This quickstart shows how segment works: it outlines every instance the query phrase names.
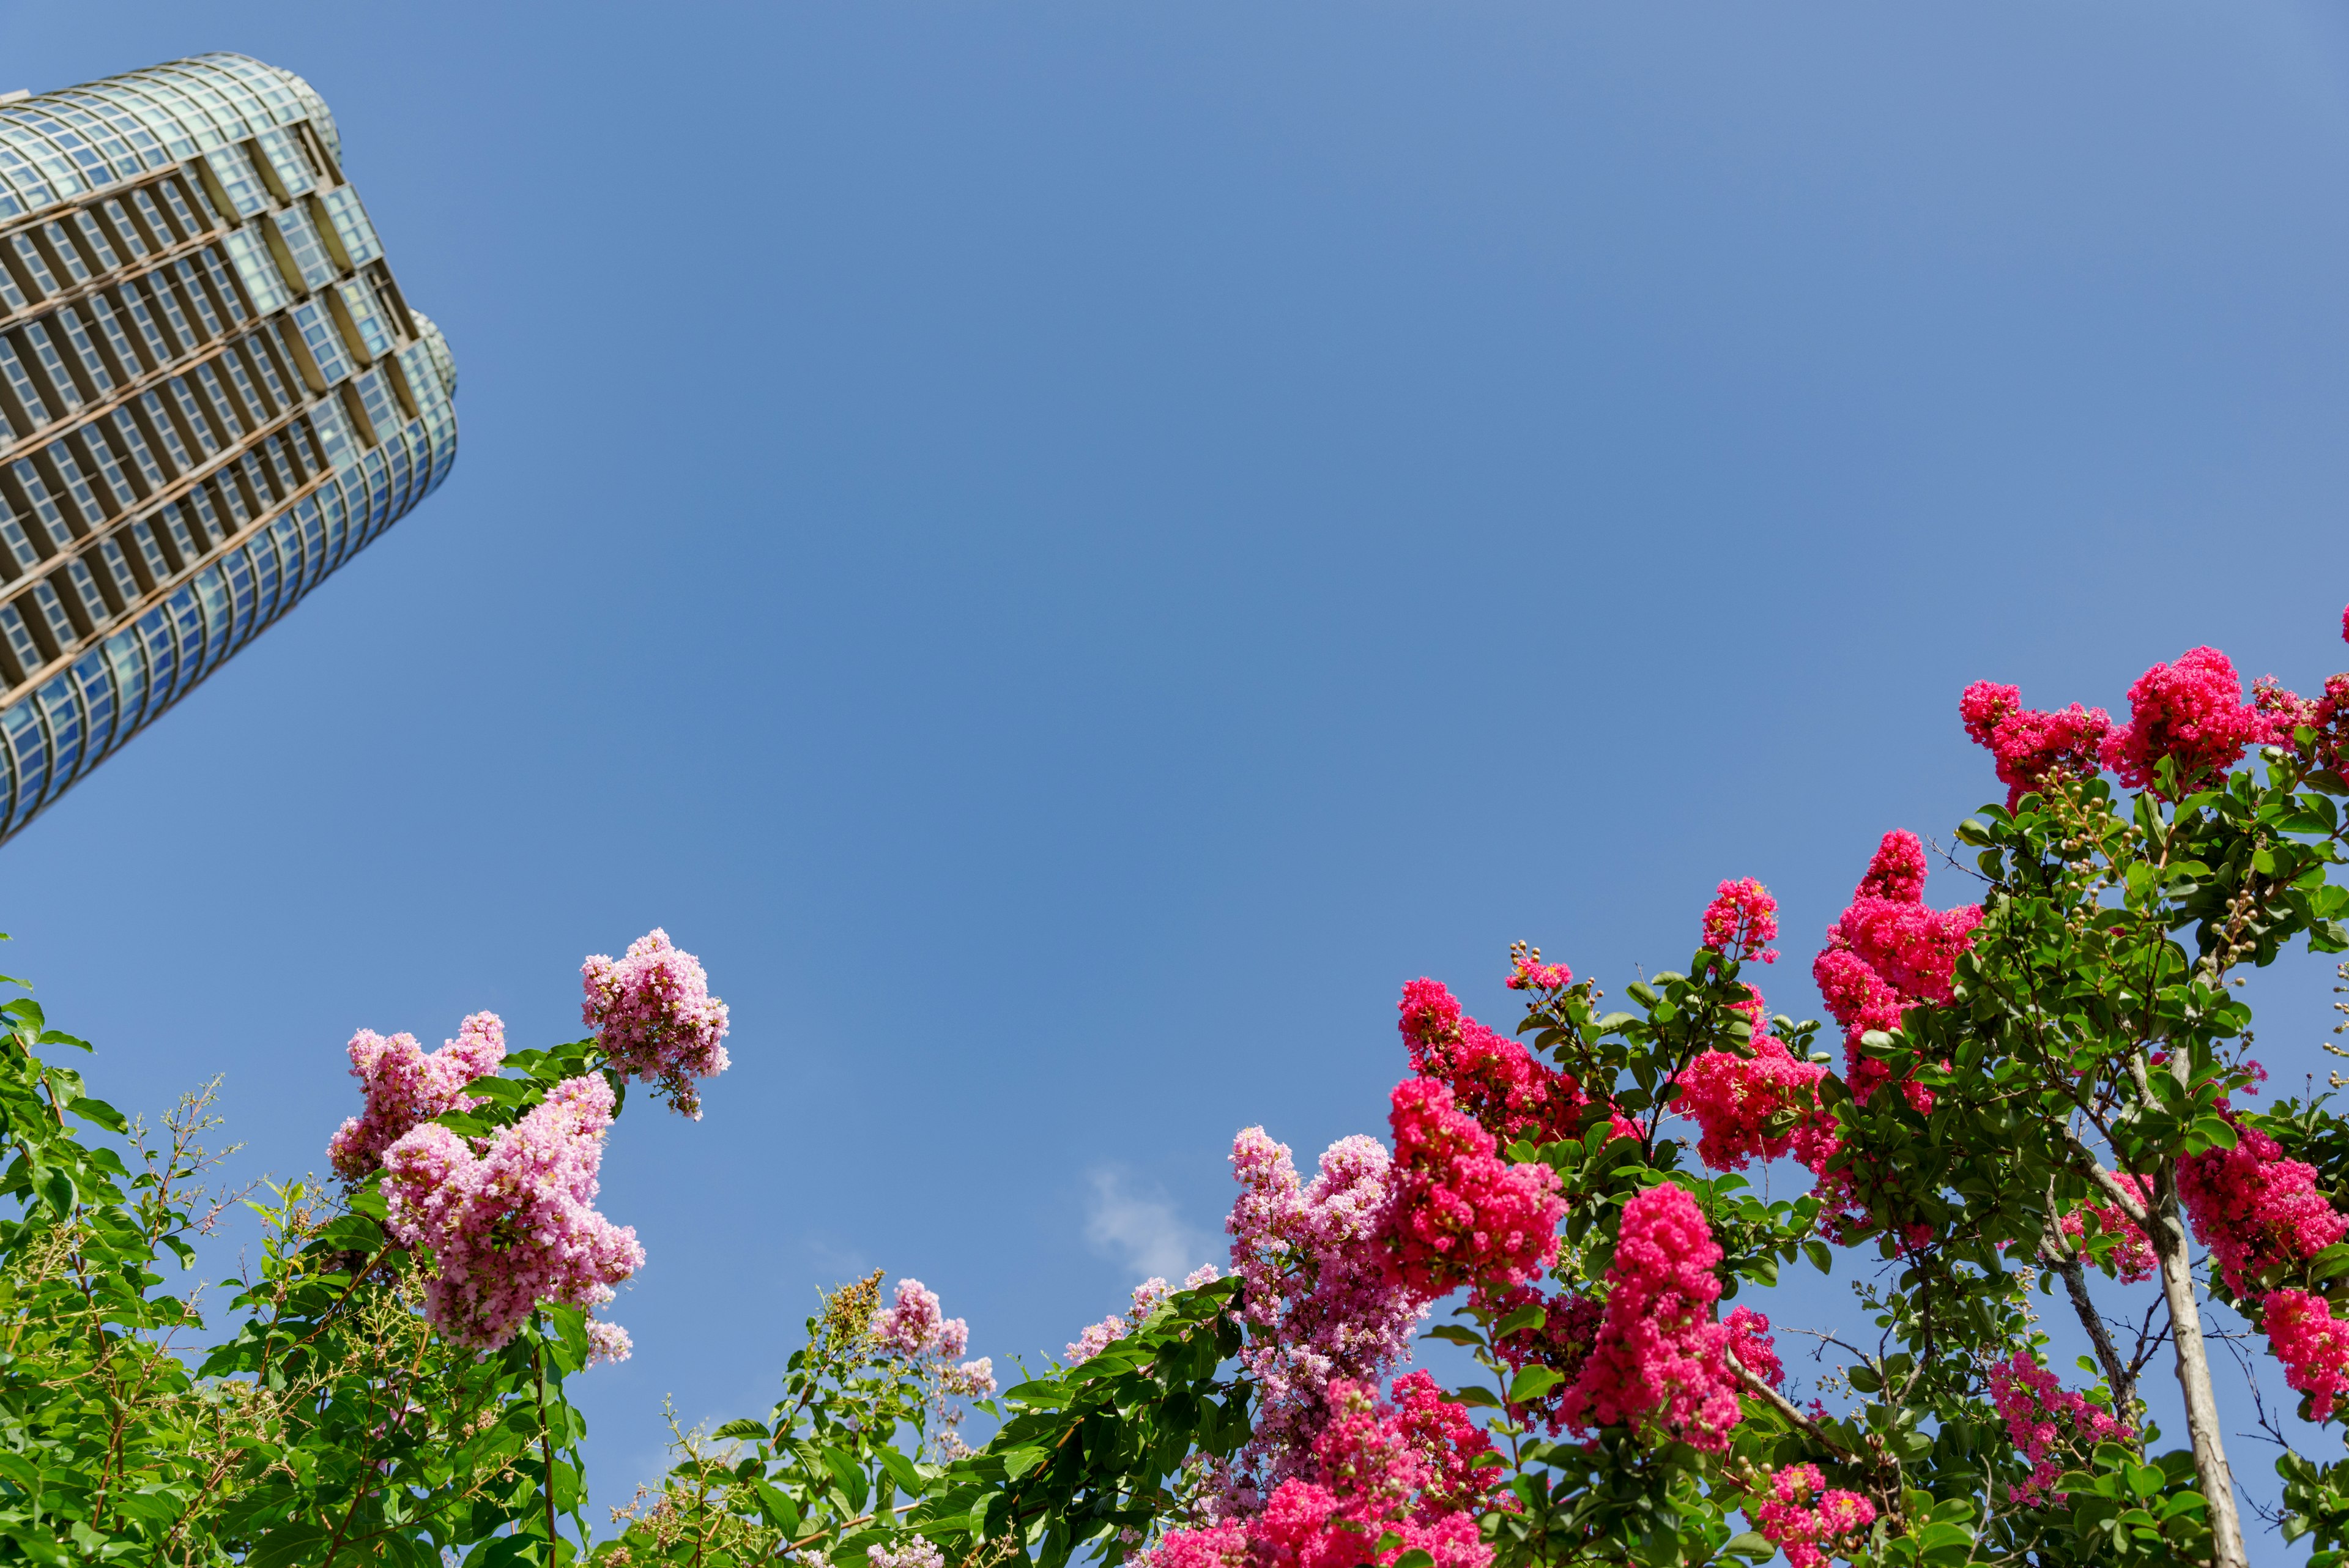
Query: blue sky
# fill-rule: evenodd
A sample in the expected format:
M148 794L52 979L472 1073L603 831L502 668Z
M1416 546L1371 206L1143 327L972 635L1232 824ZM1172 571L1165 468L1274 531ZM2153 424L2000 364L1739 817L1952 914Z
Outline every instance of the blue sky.
M1815 1012L1806 961L1886 828L1946 829L1997 789L1954 714L1967 680L2014 680L2033 703L2119 702L2138 670L2205 641L2305 690L2340 664L2349 469L2349 31L2321 5L0 5L1 87L47 88L219 47L302 71L325 96L406 292L448 330L465 447L450 483L0 855L0 921L57 1021L97 1041L99 1092L150 1110L218 1072L245 1172L305 1170L355 1100L340 1046L358 1025L439 1039L488 1006L526 1044L575 1035L576 963L664 924L733 1006L735 1063L698 1126L636 1111L606 1157L605 1209L643 1235L651 1262L616 1310L639 1354L585 1381L603 1503L657 1469L663 1394L689 1419L761 1409L818 1287L872 1266L926 1279L997 1356L1053 1348L1121 1302L1140 1262L1214 1248L1233 1130L1260 1122L1300 1152L1382 1124L1400 983L1432 973L1497 1023L1513 938L1609 982L1685 958L1714 882L1759 875L1787 904L1778 1007ZM2281 1081L2322 1069L2325 972L2266 981L2261 1054Z

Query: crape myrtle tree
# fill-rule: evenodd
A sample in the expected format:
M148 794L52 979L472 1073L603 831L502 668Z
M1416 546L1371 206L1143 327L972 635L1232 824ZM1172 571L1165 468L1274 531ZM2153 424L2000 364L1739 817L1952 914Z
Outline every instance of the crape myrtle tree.
M0 1111L9 1145L0 1249L0 1560L149 1563L804 1564L916 1568L1091 1560L1153 1568L1512 1568L1532 1564L2247 1563L2219 1388L2260 1390L2267 1357L2309 1425L2349 1417L2349 1126L2319 1094L2263 1106L2242 971L2349 949L2344 862L2349 675L2303 699L2203 648L2138 678L2123 723L2093 708L2031 711L2013 687L1976 683L1958 713L2008 791L1959 826L1942 880L1971 876L1975 902L1929 903L1927 847L1906 831L1881 838L1811 969L1843 1048L1764 1002L1779 911L1758 881L1722 882L1686 963L1622 986L1624 1004L1521 945L1507 977L1526 1005L1511 1035L1483 1026L1433 980L1404 987L1388 1139L1343 1138L1308 1178L1260 1127L1236 1138L1229 1268L1157 1282L1007 1388L919 1280L855 1280L823 1296L766 1413L677 1435L677 1465L625 1506L590 1517L568 1379L630 1347L603 1313L644 1250L594 1206L605 1133L635 1088L689 1116L725 1061L728 1018L698 962L657 932L584 971L586 1041L509 1053L498 1019L477 1013L439 1051L363 1031L347 1047L365 1104L329 1142L334 1178L258 1194L266 1244L206 1325L202 1294L166 1283L235 1198L211 1191L201 1095L150 1133L88 1095L29 996L0 1008ZM2302 1454L2263 1403L2283 1496L2271 1526L2335 1565L2349 1542L2349 1462ZM1874 1334L1774 1326L1739 1291L1843 1271ZM1461 1345L1478 1369L1458 1386L1406 1366L1423 1334ZM2184 1446L2149 1417L2149 1379L2176 1378ZM2048 1315L2076 1324L2093 1354L2051 1366ZM1818 1369L1798 1391L1785 1366L1798 1343ZM960 1436L970 1407L994 1422L976 1451ZM1753 1182L1785 1161L1790 1199Z

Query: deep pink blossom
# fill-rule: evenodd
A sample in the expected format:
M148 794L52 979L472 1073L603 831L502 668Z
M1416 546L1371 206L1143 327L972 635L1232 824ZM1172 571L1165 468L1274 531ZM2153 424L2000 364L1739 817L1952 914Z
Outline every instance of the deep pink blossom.
M2075 702L2065 710L2050 712L2023 708L2017 687L1977 680L1962 693L1960 710L1968 735L1994 754L1998 779L2009 785L2007 808L2013 811L2024 794L2034 792L2053 777L2094 777L2099 770L2099 747L2111 729L2110 716L2102 708L2087 709Z
M617 963L604 954L592 955L583 962L583 1020L593 1030L611 1065L625 1076L649 1082L680 1113L698 1119L701 1109L697 1080L723 1073L730 1064L722 1041L729 1029L726 1004L709 994L706 972L695 956L673 947L665 930L657 928L633 943Z
M1795 1056L1785 1044L1761 1025L1749 1039L1750 1055L1722 1048L1700 1054L1678 1076L1678 1111L1696 1121L1702 1131L1698 1151L1705 1165L1718 1170L1745 1168L1755 1156L1773 1160L1787 1153L1799 1133L1809 1132L1812 1142L1837 1137L1835 1117L1816 1106L1813 1088L1825 1073L1824 1066Z
M1993 1404L2007 1427L2010 1438L2031 1469L2030 1477L2015 1485L2016 1495L2035 1503L2051 1495L2059 1501L2064 1494L2048 1491L2064 1469L2082 1468L2097 1442L2134 1440L2136 1431L2075 1392L2063 1388L2058 1379L2025 1352L2016 1351L2008 1362L1990 1366L1987 1376Z
M1383 1234L1392 1272L1405 1286L1429 1300L1467 1284L1514 1284L1526 1281L1556 1256L1557 1223L1565 1212L1557 1172L1545 1163L1507 1163L1497 1158L1493 1135L1455 1107L1450 1089L1431 1078L1412 1078L1398 1085L1392 1094L1391 1125L1400 1180Z
M2085 1241L2085 1216L2095 1217L2100 1233L2121 1238L2109 1255L2106 1267L2125 1283L2143 1282L2152 1277L2156 1262L2147 1235L2116 1206L2086 1202L2059 1217L2059 1229L2077 1246ZM2136 1192L2141 1203L2150 1204L2149 1185L2141 1178L2124 1172L2117 1179Z
M2304 1162L2285 1158L2275 1140L2242 1122L2222 1104L2221 1113L2238 1133L2237 1146L2179 1159L2177 1183L2195 1231L2219 1264L2228 1289L2246 1300L2259 1293L2261 1275L2271 1268L2302 1264L2349 1233L2349 1220L2333 1209L2318 1185L2317 1171Z
M1772 1387L1778 1387L1784 1379L1784 1367L1775 1351L1768 1316L1741 1305L1733 1310L1724 1323L1726 1354L1738 1365Z
M2271 739L2271 722L2244 701L2240 679L2224 652L2204 646L2187 651L2172 665L2156 664L2130 687L2131 722L2105 739L2100 751L2102 762L2132 788L2149 789L2158 784L2158 763L2166 757L2176 762L2181 788L2188 788L2232 766L2250 746Z
M385 1149L415 1127L444 1113L473 1109L485 1102L462 1092L468 1083L497 1074L505 1052L502 1023L496 1014L483 1011L466 1017L456 1038L431 1054L423 1053L413 1036L404 1033L387 1038L365 1029L355 1034L347 1046L351 1075L360 1078L367 1103L361 1116L345 1120L327 1148L336 1172L356 1183L379 1167Z
M1825 1489L1824 1476L1814 1464L1802 1463L1778 1469L1772 1477L1773 1496L1749 1511L1763 1536L1784 1551L1792 1568L1817 1568L1833 1558L1854 1559L1866 1545L1859 1533L1875 1521L1876 1510L1867 1499L1847 1490Z
M1568 1423L1578 1429L1652 1422L1667 1434L1702 1450L1722 1451L1741 1415L1736 1377L1726 1361L1731 1334L1713 1317L1721 1289L1714 1272L1723 1255L1693 1197L1677 1185L1665 1183L1636 1195L1623 1210L1614 1258L1607 1272L1608 1296L1596 1344L1561 1407Z
M1329 1417L1314 1438L1308 1465L1275 1488L1261 1509L1216 1521L1205 1529L1173 1531L1143 1557L1153 1568L1361 1568L1394 1563L1405 1551L1427 1551L1439 1568L1488 1568L1492 1552L1481 1541L1476 1520L1499 1480L1498 1469L1477 1461L1491 1453L1490 1441L1423 1372L1396 1381L1392 1406L1375 1400L1373 1386L1340 1378L1329 1385ZM1381 1551L1380 1542L1392 1535L1396 1542Z
M1702 920L1702 946L1740 962L1755 958L1765 963L1775 962L1778 953L1766 946L1778 934L1777 902L1759 880L1751 877L1720 882L1716 897L1706 908Z
M2334 1318L2325 1298L2295 1288L2269 1292L2261 1304L2261 1321L2272 1352L2284 1367L2288 1386L2311 1397L2311 1417L2320 1422L2330 1419L2342 1395L2349 1392L2349 1324Z
M563 1081L518 1120L474 1146L448 1128L430 1122L415 1127L384 1152L386 1230L400 1245L430 1248L436 1270L426 1284L425 1316L453 1343L485 1349L504 1345L540 1303L556 1302L588 1309L605 1302L645 1260L633 1229L615 1226L593 1207L605 1132L610 1125L615 1097L607 1079L595 1074Z
M1578 1136L1578 1120L1588 1099L1572 1078L1536 1060L1520 1042L1502 1036L1466 1015L1445 986L1425 978L1406 984L1399 1008L1401 1027L1413 1072L1447 1085L1459 1106L1500 1140L1557 1141Z
M1572 983L1573 976L1570 967L1564 964L1546 964L1541 961L1540 950L1519 941L1512 946L1512 970L1505 983L1510 989L1547 992L1561 991Z
M1324 1152L1313 1182L1301 1186L1288 1148L1252 1127L1236 1137L1230 1163L1242 1189L1226 1222L1248 1336L1237 1358L1258 1388L1254 1433L1231 1467L1220 1507L1242 1512L1257 1511L1278 1483L1308 1468L1312 1442L1328 1417L1327 1391L1334 1379L1373 1381L1392 1366L1409 1359L1411 1334L1428 1311L1424 1298L1389 1275L1382 1258L1379 1229L1393 1201L1399 1176L1385 1147L1366 1136L1343 1138Z
M1855 1096L1865 1102L1889 1077L1887 1068L1863 1052L1860 1040L1868 1031L1896 1031L1908 1006L1950 1002L1956 959L1968 949L1983 913L1978 904L1935 911L1922 903L1926 865L1922 843L1911 833L1900 829L1885 836L1845 913L1828 932L1828 944L1814 962L1814 978L1831 1013L1846 1032L1847 1080ZM1901 1089L1920 1112L1930 1109L1933 1096L1920 1085L1906 1082Z

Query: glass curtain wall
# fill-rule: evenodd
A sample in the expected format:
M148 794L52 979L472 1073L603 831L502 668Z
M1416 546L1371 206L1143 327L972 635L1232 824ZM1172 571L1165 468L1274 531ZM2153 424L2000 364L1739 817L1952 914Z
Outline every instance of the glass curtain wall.
M445 479L456 455L455 367L439 328L405 302L363 203L341 175L341 141L326 106L301 78L242 56L213 53L0 105L0 841L8 837Z

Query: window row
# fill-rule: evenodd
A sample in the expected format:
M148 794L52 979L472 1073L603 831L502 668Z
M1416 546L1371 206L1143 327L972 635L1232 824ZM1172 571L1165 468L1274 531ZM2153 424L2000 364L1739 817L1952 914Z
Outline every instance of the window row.
M13 312L78 287L97 275L111 273L211 234L218 226L200 187L171 176L16 232L0 253L0 300Z
M134 472L114 457L114 441L125 427L93 423L66 441L0 469L0 575L13 577L29 572L146 503L162 485L150 483L143 493L130 483ZM283 503L318 472L347 462L351 439L338 408L324 405L314 421L296 421L225 462L176 502L180 507L209 507L208 496L218 498L237 526ZM208 514L199 516L196 538L216 544L220 533ZM125 421L134 444L151 461L154 448L142 441L135 421Z
M236 142L284 134L315 138L315 151L335 154L339 143L325 105L300 78L241 56L216 53L36 97L0 109L0 219L46 207Z
M0 709L0 838L13 833L59 795L82 773L158 714L439 483L453 456L456 427L443 404L440 420L419 421L344 474L330 480L253 539L210 565L40 685Z
M0 579L11 575L9 557L21 569L113 516L144 503L299 407L298 397L272 360L265 329L225 348L222 353L0 467ZM340 410L331 418L336 441L347 437Z
M283 509L323 472L359 468L362 452L331 402L259 442L173 501L99 535L95 545L70 556L0 605L0 684L14 686L92 636L247 529L254 521ZM0 532L20 565L28 567L38 561L27 528L43 530L59 550L105 525L86 493L52 493L39 467L26 459L0 474L0 492L30 513L0 524ZM388 519L414 503L405 490L432 488L453 460L454 412L442 401L413 441L389 442L397 462L382 468L385 493L371 510ZM437 462L419 487L409 473L409 447L419 441ZM78 505L91 524L78 530L64 520L64 513ZM60 470L78 475L69 453L61 453ZM405 475L401 494L390 493L394 474Z
M172 367L243 329L251 317L243 296L227 276L217 250L207 250L0 333L0 418L20 441L93 403L107 400L120 389ZM244 337L255 362L238 366L238 373L260 375L281 387L296 381L298 363L266 332Z

